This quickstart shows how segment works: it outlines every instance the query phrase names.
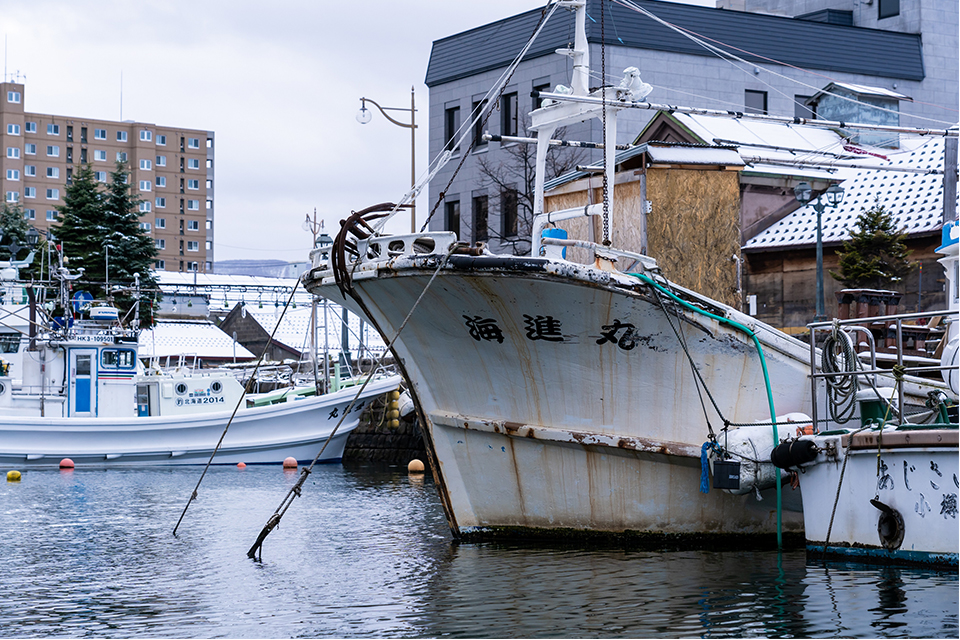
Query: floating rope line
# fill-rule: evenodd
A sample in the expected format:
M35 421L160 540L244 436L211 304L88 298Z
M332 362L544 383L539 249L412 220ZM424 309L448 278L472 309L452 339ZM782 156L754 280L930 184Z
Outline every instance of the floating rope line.
M267 521L256 540L247 553L247 557L254 560L262 561L262 549L263 543L271 531L278 526L283 516L292 504L295 498L300 496L302 487L306 479L343 422L355 405L360 396L373 377L372 372L360 388L334 428L324 445L308 467L304 468L299 479L282 500L280 504ZM386 349L381 355L373 369L378 368L388 353L392 353L393 346L436 278L457 246L454 242L448 250L401 324L393 338L388 344ZM345 225L341 233L345 233Z
M251 387L267 351L272 344L276 333L288 308L292 302L300 281L297 280L275 326L256 363L252 373L246 384L230 417L200 477L173 530L173 535L176 536L179 527L190 505L198 496L198 490L207 472L227 433L238 410L244 402L245 398Z

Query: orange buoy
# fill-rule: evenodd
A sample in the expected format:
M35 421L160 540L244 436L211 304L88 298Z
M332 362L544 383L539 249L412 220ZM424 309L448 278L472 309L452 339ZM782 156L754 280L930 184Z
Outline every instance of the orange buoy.
M75 465L73 461L69 458L65 458L60 461L59 466L60 469L74 469Z
M283 468L286 469L293 468L293 469L297 468L298 464L296 458L292 457L287 457L283 462Z
M413 459L408 465L408 473L423 473L425 468L423 462L418 459Z
M247 465L243 462L239 462L236 466L240 469L245 469Z

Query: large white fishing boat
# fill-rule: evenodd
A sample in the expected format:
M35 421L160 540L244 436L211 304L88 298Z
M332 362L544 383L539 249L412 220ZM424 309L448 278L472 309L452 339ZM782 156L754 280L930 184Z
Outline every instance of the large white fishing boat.
M798 492L780 488L787 475L768 463L772 448L812 420L809 346L731 307L665 280L652 258L599 243L544 237L545 226L582 216L602 218L605 242L612 216L617 112L642 99L648 89L628 71L621 85L590 91L584 1L572 0L553 3L576 12L574 48L558 52L573 58L572 86L558 88L529 116L537 135L536 182L531 256L495 255L483 248L460 243L450 231L381 236L378 219L398 209L391 204L356 211L345 221L331 251L314 250L304 286L367 318L391 345L409 383L424 426L433 469L451 528L457 538L611 535L652 541L721 539L740 544L755 544L758 536L803 532ZM557 128L593 118L603 120L606 188L603 202L561 211L544 212L545 153ZM727 459L735 448L744 463L739 472L714 473L715 485L731 491L708 491L706 458ZM596 259L590 265L565 260L563 245L587 248Z
M138 358L137 330L120 327L116 307L93 306L88 319L40 325L27 304L23 286L15 280L16 269L4 270L0 365L0 465L17 468L57 465L66 457L78 466L178 465L207 463L220 443L213 464L278 463L289 457L310 463L336 430L320 461L339 461L349 434L357 426L362 410L376 397L399 387L400 376L383 373L373 377L357 399L358 380L343 381L323 394L288 393L262 399L247 395L231 371L145 368Z

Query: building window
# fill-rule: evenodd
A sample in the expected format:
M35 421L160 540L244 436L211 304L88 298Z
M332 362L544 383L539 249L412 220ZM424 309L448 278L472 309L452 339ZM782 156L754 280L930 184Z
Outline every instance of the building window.
M128 138L128 135L126 131L117 131L116 140L119 142L127 142Z
M190 210L199 210L199 201L197 200L188 200L187 203L187 209Z
M899 0L879 0L878 5L878 18L880 19L897 16L900 12L900 4Z
M107 154L105 150L94 150L94 161L107 161Z
M67 126L66 135L66 140L72 142L73 140L73 128L72 124Z
M460 204L458 200L453 201L445 201L445 217L446 229L455 232L459 238L460 224Z
M7 135L20 135L20 131L21 129L19 124L7 124Z
M29 220L35 220L36 218L36 210L34 209L24 209L24 219Z
M745 90L745 96L744 100L745 112L750 113L763 114L767 114L767 92L761 91Z
M457 132L460 126L460 111L459 107L451 107L445 109L444 118L444 149L459 153L459 147L454 148L456 141Z
M206 241L205 242L205 248L207 252L213 251L212 250L212 241L208 240Z
M46 191L46 198L49 200L59 200L59 189L48 188Z
M35 198L36 196L36 188L34 187L25 187L24 190L24 197L27 198Z
M86 164L88 161L88 152L87 148L83 147L82 146L81 151L80 160L81 164Z
M206 168L208 169L212 169L213 164L211 163L213 162L212 159L208 158L206 160Z
M815 116L810 106L806 105L811 96L801 95L794 95L794 117L809 119L813 119Z
M6 153L6 157L12 159L16 159L20 158L20 149L15 147L8 147Z
M47 167L46 172L46 177L50 178L59 179L59 167Z
M107 129L94 129L94 140L107 140Z
M24 165L24 175L28 177L36 177L36 165Z
M188 162L188 168L191 169L199 169L200 167L199 159L189 159Z
M208 219L204 222L206 222L205 227L207 230L211 230L212 228L212 223L213 221L209 219Z
M140 224L140 228L146 232L150 232L152 227L151 223L147 222L141 222Z
M17 104L21 102L21 96L20 92L12 91L8 91L7 98L8 102Z
M211 199L207 199L206 202L206 210L211 210L213 207L213 202Z
M33 143L26 143L24 149L26 154L31 155L36 155L37 151L37 145Z
M474 148L479 148L487 146L487 141L483 139L483 118L479 117L486 107L487 101L483 100L478 102L474 102L471 114L471 118L477 118L474 124L473 131L473 144Z
M187 222L187 230L190 231L199 231L199 221L195 220L190 220L188 221Z
M152 141L153 137L152 132L145 130L140 130L139 135L140 141L143 141L147 142Z
M155 246L158 250L162 250L165 249L165 239L160 238L155 240Z
M152 206L149 201L145 201L140 203L139 208L140 213L147 213L152 210Z
M50 221L54 221L59 219L59 212L55 210L46 210L46 220Z
M6 202L10 203L14 203L19 202L19 192L15 191L6 191Z
M508 136L518 136L518 108L517 93L510 93L501 97L501 135Z
M486 195L472 197L473 241L484 241L488 240L488 196Z
M88 129L86 126L82 126L84 127L81 127L81 143L86 144L88 141Z
M208 190L212 190L213 186L213 182L211 179L207 179L205 182L206 189Z
M139 181L139 190L148 192L152 190L152 185L151 181L147 180L143 180Z
M187 181L187 188L193 190L198 190L199 188L199 180L195 179L192 179Z
M166 144L166 135L158 134L156 137L156 144L158 145L165 146Z
M94 174L96 182L107 183L107 172L101 171L96 171Z
M165 167L166 165L166 156L164 155L157 155L156 158L156 166L161 167Z
M548 92L551 90L551 86L549 82L542 82L533 86L533 92ZM538 109L542 107L543 98L538 96L534 102L534 109Z
M515 237L518 233L518 195L516 189L506 189L500 193L501 235L504 237Z
M26 133L37 133L37 122L25 122L24 129Z
M125 152L117 152L116 157L116 161L125 163L127 160L127 153Z
M158 229L165 229L166 227L165 222L165 218L156 218L155 221L155 227Z
M60 147L56 145L48 145L46 151L46 155L49 157L59 157L60 153Z
M165 261L163 260L156 260L155 263L155 268L158 269L165 269Z
M156 184L158 188L167 186L167 182L166 177L162 176L157 176L156 180Z
M161 208L165 208L166 204L166 202L165 197L158 197L155 199L155 203L156 207Z
M20 180L20 171L16 169L8 169L6 172L6 176L7 180L16 180L16 181Z
M139 163L140 170L152 170L153 166L151 160L146 159L142 159Z
M47 129L47 134L51 135L60 136L60 128L58 124L48 124Z
M193 149L198 149L200 148L199 139L197 138L189 138L188 141L188 148Z
M197 241L188 241L187 244L187 251L199 251L199 242Z

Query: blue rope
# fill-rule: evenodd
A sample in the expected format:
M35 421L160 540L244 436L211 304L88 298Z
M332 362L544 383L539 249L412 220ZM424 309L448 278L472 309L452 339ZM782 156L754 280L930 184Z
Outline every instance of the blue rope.
M719 454L722 452L716 442L708 441L701 446L701 467L700 488L700 492L706 494L710 492L709 477L709 472L708 451L712 449Z

